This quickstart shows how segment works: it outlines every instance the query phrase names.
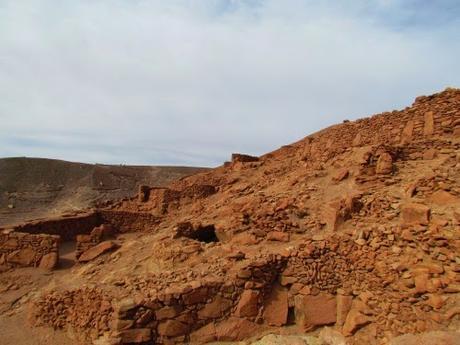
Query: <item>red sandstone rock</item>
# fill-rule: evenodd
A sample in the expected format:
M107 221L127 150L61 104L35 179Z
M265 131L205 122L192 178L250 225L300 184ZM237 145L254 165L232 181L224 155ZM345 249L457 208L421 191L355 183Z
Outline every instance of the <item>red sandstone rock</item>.
M359 328L372 322L372 318L368 316L363 314L358 310L353 308L354 309L351 309L347 316L342 332L344 336L350 336L354 334Z
M263 316L265 321L272 326L282 326L286 324L288 315L288 291L287 289L277 285L274 285L266 302Z
M190 334L190 338L191 344L205 344L216 340L216 328L215 324L212 322Z
M40 268L49 270L53 269L57 266L59 259L58 253L57 252L54 252L44 255L42 258L39 265Z
M352 296L348 296L340 294L337 294L337 325L342 326L344 324L349 311L350 311L352 304L352 300L353 300Z
M284 242L288 242L289 240L289 234L284 232L276 231L272 231L267 234L267 240L274 241Z
M431 195L430 200L433 203L439 205L452 205L460 203L460 198L457 197L450 193L446 191L440 190L438 190Z
M376 169L376 173L379 174L390 174L393 170L393 160L390 154L386 152L383 152L379 157L377 161Z
M29 266L33 264L36 256L36 252L31 248L23 248L25 249L20 249L15 251L8 254L7 259L8 262L22 266Z
M145 328L143 329L134 329L124 330L120 332L121 338L123 343L135 343L133 344L143 343L151 340L152 336L151 335L151 329Z
M258 306L259 292L254 290L244 290L240 297L240 299L236 308L235 315L239 317L250 317L258 315Z
M232 305L232 301L224 298L219 295L214 297L213 302L206 304L204 308L198 311L198 318L203 319L209 319L218 318L222 316Z
M260 328L258 325L246 319L236 318L230 317L232 318L227 319L216 325L215 329L216 333L216 339L219 341L235 341L242 340L248 337L252 336L257 333Z
M432 135L434 132L434 119L433 112L431 111L429 111L425 113L424 135L428 136Z
M296 324L306 331L311 330L319 326L333 324L337 321L337 308L335 296L327 294L318 294L320 295L313 296L309 295L305 296L297 295L295 301L295 306Z
M349 176L349 170L345 168L341 168L343 169L338 170L334 176L332 177L333 181L339 182L345 179Z
M88 262L105 253L113 250L117 248L118 246L115 242L111 241L105 241L97 245L82 253L78 259L81 262Z
M162 322L158 325L158 334L162 336L174 337L183 335L189 333L189 326L181 322L174 320L167 320Z
M403 224L408 224L406 225L415 224L428 224L430 217L430 208L425 205L414 203L410 203L402 206L401 209L401 215Z

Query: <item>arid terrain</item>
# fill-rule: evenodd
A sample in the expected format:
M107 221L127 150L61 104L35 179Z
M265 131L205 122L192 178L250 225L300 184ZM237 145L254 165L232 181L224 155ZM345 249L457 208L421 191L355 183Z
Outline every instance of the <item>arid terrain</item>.
M0 344L114 344L222 344L397 345L460 344L460 89L449 88L437 94L418 97L410 107L332 126L260 157L233 153L231 161L217 168L172 181L166 187L143 180L135 196L101 203L74 215L46 217L3 228L0 238ZM95 178L93 186L112 186L113 180ZM58 209L66 203L66 198L55 198L48 204ZM140 180L128 178L133 187ZM11 191L22 195L19 186Z
M87 164L48 159L19 157L0 159L0 227L28 220L60 215L85 210L101 202L129 197L136 195L139 185L162 186L166 185L173 180L195 173L206 170L202 168L178 167L166 167Z

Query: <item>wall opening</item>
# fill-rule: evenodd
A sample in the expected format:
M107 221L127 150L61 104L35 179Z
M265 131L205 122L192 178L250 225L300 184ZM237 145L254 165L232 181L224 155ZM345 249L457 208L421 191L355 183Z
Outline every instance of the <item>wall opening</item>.
M208 225L206 226L200 226L195 229L194 229L193 233L190 234L189 238L202 242L207 243L219 242L219 240L216 234L214 225Z
M288 308L287 325L294 325L296 323L295 316L295 307L290 307Z

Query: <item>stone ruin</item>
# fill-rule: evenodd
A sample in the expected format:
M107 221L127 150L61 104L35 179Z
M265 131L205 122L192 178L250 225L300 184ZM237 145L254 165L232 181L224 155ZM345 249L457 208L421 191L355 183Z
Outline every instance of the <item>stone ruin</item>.
M460 131L460 90L450 89L432 96L417 98L412 107L334 126L261 157L234 154L230 163L206 173L179 180L164 188L139 187L138 196L105 206L87 215L25 224L6 231L0 236L0 259L11 265L54 267L60 239L77 240L77 256L83 264L98 257L102 273L83 287L51 291L33 301L31 316L36 325L76 329L94 344L201 344L214 341L237 341L269 333L297 332L306 333L328 326L339 344L388 344L400 334L460 330ZM167 268L141 275L120 276L109 283L101 283L105 267L116 268L120 259L102 255L108 251L117 249L116 236L129 231L157 236L147 254Z

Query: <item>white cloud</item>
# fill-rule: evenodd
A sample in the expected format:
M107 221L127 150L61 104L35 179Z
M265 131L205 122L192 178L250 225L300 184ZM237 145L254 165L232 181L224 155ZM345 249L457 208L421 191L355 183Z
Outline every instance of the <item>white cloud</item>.
M372 7L366 0L347 7L338 1L317 2L296 0L274 1L175 0L171 1L51 1L28 1L0 0L0 156L15 155L44 156L73 160L154 164L220 164L233 150L259 154L296 140L329 124L407 105L416 95L438 91L447 85L460 85L460 74L456 58L460 52L458 22L446 22L435 27L406 22L406 14L412 10L399 1L376 1ZM393 22L398 13L404 15L399 23Z

